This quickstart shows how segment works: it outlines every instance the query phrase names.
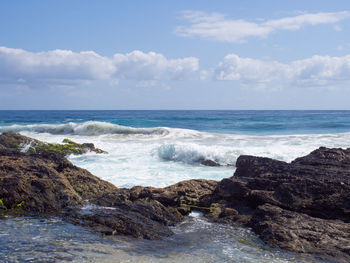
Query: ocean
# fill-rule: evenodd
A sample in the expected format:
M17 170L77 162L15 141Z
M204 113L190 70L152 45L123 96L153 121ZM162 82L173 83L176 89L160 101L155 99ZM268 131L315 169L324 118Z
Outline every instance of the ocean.
M110 154L100 154L90 153L79 156L69 156L68 159L78 166L87 169L95 175L120 187L131 187L135 185L162 187L187 179L199 178L219 180L233 175L236 159L243 154L269 157L289 162L296 158L307 154L320 146L350 148L350 111L0 111L0 132L12 131L44 141L58 143L67 138L80 143L91 142ZM163 241L135 241L127 239L112 240L56 219L46 219L42 222L36 218L9 218L1 224L0 230L1 242L0 259L13 260L40 258L50 252L47 262L61 257L60 261L93 262L95 258L99 262L302 262L308 262L307 259L271 248L267 248L249 229L235 228L208 222L198 214L192 214L185 222L174 228L175 235ZM224 165L219 167L208 167L201 164L204 159L209 159ZM22 231L22 239L14 238L11 231Z

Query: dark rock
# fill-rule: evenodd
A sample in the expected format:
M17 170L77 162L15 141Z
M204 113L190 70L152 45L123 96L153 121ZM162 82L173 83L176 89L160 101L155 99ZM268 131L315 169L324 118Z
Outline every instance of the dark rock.
M87 226L98 232L109 235L129 235L136 238L159 239L165 236L169 236L173 233L168 226L171 226L180 221L181 217L173 213L176 210L170 210L164 207L163 205L156 201L147 202L125 203L122 205L111 208L98 207L88 212L90 213L84 214L74 213L69 215L70 220L78 220L81 225Z
M32 142L37 143L39 143L39 141L22 135L16 133L10 132L5 132L0 135L0 149L6 149L14 151L20 151L24 145L29 144Z
M266 242L294 252L314 254L318 257L335 260L342 259L336 262L350 262L349 235L350 223L350 149L330 149L321 147L308 155L297 159L290 163L283 162L266 158L250 156L240 156L236 163L237 168L233 177L220 181L213 194L212 200L221 204L221 212L225 206L236 210L239 214L227 216L223 213L207 213L216 221L245 224L251 226L256 233Z
M250 156L242 156L237 159L237 169L234 176L229 179L234 184L245 185L244 192L247 198L245 200L253 208L264 203L269 203L287 209L326 219L340 219L346 222L350 222L350 150L320 148L309 155L305 157L297 159L290 164L266 158L262 158ZM237 187L232 187L231 196L236 196Z
M214 167L215 166L221 166L219 163L209 159L207 159L201 162L202 165Z
M249 224L256 233L260 235L265 242L279 247L283 249L300 253L306 253L314 255L318 258L326 260L334 260L331 262L349 262L350 258L350 225L338 220L328 220L311 217L305 214L289 211L269 204L265 204L257 208Z
M58 211L67 207L74 207L82 205L83 200L94 198L104 193L118 190L115 186L94 176L86 170L73 165L67 160L50 154L48 159L43 155L6 152L0 152L0 197L5 205L9 209L16 208L18 204L22 203L21 209L29 212L49 212Z

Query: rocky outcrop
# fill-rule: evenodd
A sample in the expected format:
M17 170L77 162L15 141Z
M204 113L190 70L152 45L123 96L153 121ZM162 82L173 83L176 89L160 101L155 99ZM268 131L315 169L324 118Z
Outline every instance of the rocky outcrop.
M61 155L17 153L10 151L0 151L0 195L1 203L0 210L4 213L11 213L29 215L38 215L55 214L75 223L90 227L105 234L122 234L129 235L139 238L159 239L172 233L168 227L180 221L181 217L173 207L168 208L156 200L146 199L141 199L133 201L129 198L130 194L128 189L119 189L113 185L94 176L86 170L75 166ZM109 202L113 207L104 208L98 207L89 210L89 213L84 213L85 209L80 209L89 204L105 203L109 201L108 197L114 197L121 196L114 199L113 203Z
M131 193L130 189L119 189L113 185L93 175L86 170L75 166L60 154L55 154L50 151L32 152L21 152L19 145L32 142L32 139L18 134L6 133L0 136L0 142L3 147L0 150L0 212L22 215L40 215L55 214L74 223L90 227L105 234L118 234L129 235L139 238L157 239L172 233L168 226L173 225L181 220L182 216L172 207L166 207L155 199L149 198L130 198ZM86 213L85 205L108 203L111 207L106 208L95 206ZM44 144L39 141L35 141L36 145Z
M76 192L66 177L62 176L57 170L60 165L49 159L38 158L38 156L30 156L20 153L15 154L13 153L7 154L2 150L0 161L0 198L3 200L4 208L9 209L16 208L20 203L22 210L33 212L48 212L57 211L65 207L74 207L82 204L82 199Z
M213 202L219 202L219 212L209 212L208 216L217 221L243 224L251 227L267 243L292 251L313 254L320 258L331 259L336 259L336 262L349 262L350 256L350 149L330 149L321 147L308 155L287 163L266 158L250 156L240 156L236 164L237 168L233 177L221 180L213 194ZM234 209L234 213L226 216L224 212L226 208Z

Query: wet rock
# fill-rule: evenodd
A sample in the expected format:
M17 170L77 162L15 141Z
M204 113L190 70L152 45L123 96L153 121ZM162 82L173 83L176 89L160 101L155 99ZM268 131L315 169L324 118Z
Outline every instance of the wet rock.
M322 147L304 157L298 158L290 163L283 162L267 158L248 156L240 156L237 161L237 168L233 177L221 180L213 193L212 200L221 204L221 210L225 207L235 209L238 214L233 216L226 216L222 213L208 213L215 220L223 222L244 224L252 227L255 232L267 243L295 252L313 254L320 258L332 259L338 262L349 262L350 258L349 248L350 210L350 149L330 149ZM326 242L330 243L328 248Z
M215 166L221 166L219 163L209 159L207 159L201 162L202 165L214 167Z
M173 213L174 211L167 209L161 204L155 201L146 202L127 203L114 207L97 207L85 214L75 213L69 215L70 220L79 220L79 224L89 227L98 232L109 235L128 235L136 238L155 239L159 239L172 234L172 232L168 226L172 226L176 223L180 222L181 217Z
M0 149L6 150L5 149L12 151L21 151L21 150L23 146L31 143L31 142L35 143L39 143L39 141L25 136L21 135L17 133L9 132L5 132L0 135Z
M31 155L20 153L15 153L11 152L0 152L0 197L7 209L17 208L19 203L21 209L28 212L51 212L58 211L67 207L74 207L82 205L83 200L95 198L103 193L112 191L116 191L117 188L111 184L100 179L94 176L86 170L72 165L68 160L55 156L57 155L44 156L35 154Z
M300 253L306 253L314 255L318 258L326 260L332 260L332 262L349 262L350 258L350 224L337 220L328 220L311 217L302 213L298 213L283 209L269 204L265 204L257 208L249 224L256 233L260 235L265 242L279 247L283 249Z
M97 204L103 206L114 206L126 203L143 202L156 201L161 204L173 213L179 215L179 213L184 216L193 210L201 210L209 209L212 199L212 194L217 185L217 182L213 180L193 179L194 180L182 181L173 185L164 188L160 188L136 186L129 189L121 189L114 193L104 195L93 201Z

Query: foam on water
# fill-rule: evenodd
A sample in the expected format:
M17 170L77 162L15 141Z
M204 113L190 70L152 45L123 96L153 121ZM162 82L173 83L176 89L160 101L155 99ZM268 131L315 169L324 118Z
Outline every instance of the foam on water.
M173 143L171 144L162 144L158 149L158 157L163 160L168 161L182 162L189 164L200 164L204 160L212 160L222 165L229 165L234 164L237 157L237 152L230 147L226 146L220 146L214 147L212 146L200 145L193 143Z
M57 143L68 137L68 138L81 143L86 142L92 142L97 147L110 152L106 155L100 155L93 153L77 156L68 157L74 164L87 169L94 174L120 187L130 187L136 185L149 185L157 187L162 187L187 179L199 178L219 180L223 178L232 176L235 167L207 167L200 164L203 159L209 159L224 165L234 165L237 158L243 154L269 157L289 162L296 158L304 155L321 146L346 148L350 146L350 133L332 134L279 135L269 135L259 136L224 134L194 131L194 130L171 128L162 128L142 129L123 126L123 131L133 131L115 133L117 125L105 123L101 126L114 128L99 130L87 122L80 124L68 124L72 127L76 127L70 133L64 132L60 125L50 125L51 129L45 129L44 132L39 132L40 125L33 130L26 129L20 130L22 134L45 141ZM94 127L91 131L89 127ZM62 132L57 133L58 129Z

